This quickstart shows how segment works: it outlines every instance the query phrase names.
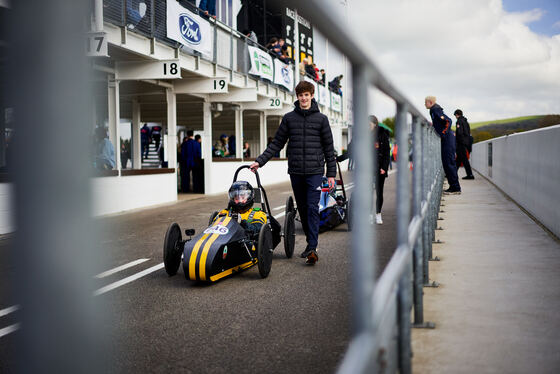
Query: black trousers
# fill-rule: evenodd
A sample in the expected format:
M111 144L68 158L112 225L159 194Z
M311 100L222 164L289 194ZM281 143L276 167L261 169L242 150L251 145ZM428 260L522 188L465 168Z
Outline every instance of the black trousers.
M310 248L317 248L318 242L319 225L320 221L319 216L319 203L321 191L322 174L312 175L297 175L291 174L290 178L302 225L306 238L307 243Z
M456 144L456 148L457 158L456 162L457 166L457 169L459 169L459 165L462 163L465 169L467 176L472 176L472 170L469 161L467 157L467 152L466 147L462 144Z
M384 184L386 177L386 173L383 177L378 171L377 175L375 188L376 190L376 213L381 213L382 208L383 204L383 194Z

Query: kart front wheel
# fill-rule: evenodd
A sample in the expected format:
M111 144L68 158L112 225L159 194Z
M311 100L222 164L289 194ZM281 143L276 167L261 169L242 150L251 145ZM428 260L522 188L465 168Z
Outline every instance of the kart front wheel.
M263 225L261 229L259 234L257 251L258 261L258 267L261 278L266 278L270 272L271 268L273 253L273 246L272 233L271 228L269 222L268 224Z
M287 258L291 258L293 256L295 244L295 211L290 211L286 213L283 230L284 240L284 247Z
M163 258L166 272L169 276L173 276L177 273L181 260L182 248L180 244L182 243L182 236L180 228L177 223L172 223L169 227L166 233L164 241L163 250Z

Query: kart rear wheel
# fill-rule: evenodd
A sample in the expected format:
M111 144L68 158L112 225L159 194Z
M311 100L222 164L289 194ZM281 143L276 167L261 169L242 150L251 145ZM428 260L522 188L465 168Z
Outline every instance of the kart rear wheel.
M271 228L269 222L268 224L263 225L261 229L259 234L257 251L258 261L258 267L261 278L266 278L270 272L271 268L273 253L273 246L272 233Z
M213 221L214 221L215 217L219 214L218 213L217 211L214 211L210 216L208 224L208 226L211 226Z
M169 227L166 233L163 248L163 258L166 272L169 276L173 276L177 273L181 260L182 248L180 244L182 243L182 236L180 228L177 223L172 223Z
M285 212L287 216L288 212L291 212L295 210L293 198L292 196L288 196L289 197L286 200Z
M288 259L293 256L295 244L295 212L291 211L286 213L283 230L284 240L283 238L285 253Z

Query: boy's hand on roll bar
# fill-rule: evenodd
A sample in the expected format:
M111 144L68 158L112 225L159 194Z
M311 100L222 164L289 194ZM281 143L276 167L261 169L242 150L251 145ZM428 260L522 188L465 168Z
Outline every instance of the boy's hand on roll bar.
M257 171L260 166L258 162L255 162L250 165L250 169L254 174Z

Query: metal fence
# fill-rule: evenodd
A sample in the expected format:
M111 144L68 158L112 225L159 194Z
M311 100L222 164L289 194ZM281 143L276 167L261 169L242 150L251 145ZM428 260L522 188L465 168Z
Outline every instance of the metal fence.
M314 20L314 25L352 62L354 118L353 140L356 154L361 155L355 169L355 189L351 199L359 202L359 206L373 206L373 177L372 172L375 160L370 150L373 146L368 123L369 107L368 88L374 86L397 102L396 125L396 135L399 152L397 164L397 249L385 269L376 282L375 269L377 253L375 241L375 226L370 223L370 212L366 209L357 209L352 212L354 225L351 250L352 260L352 281L353 337L344 359L339 368L339 373L411 372L411 327L434 327L431 323L424 321L422 287L436 285L429 283L428 262L432 256L431 250L438 218L443 179L440 151L440 140L424 117L383 75L369 55L370 47L335 19L337 12L330 3L317 0L302 2L287 0L285 4L299 10L304 16ZM409 167L409 138L407 116L412 115L412 179ZM410 312L414 307L414 320L410 321Z

